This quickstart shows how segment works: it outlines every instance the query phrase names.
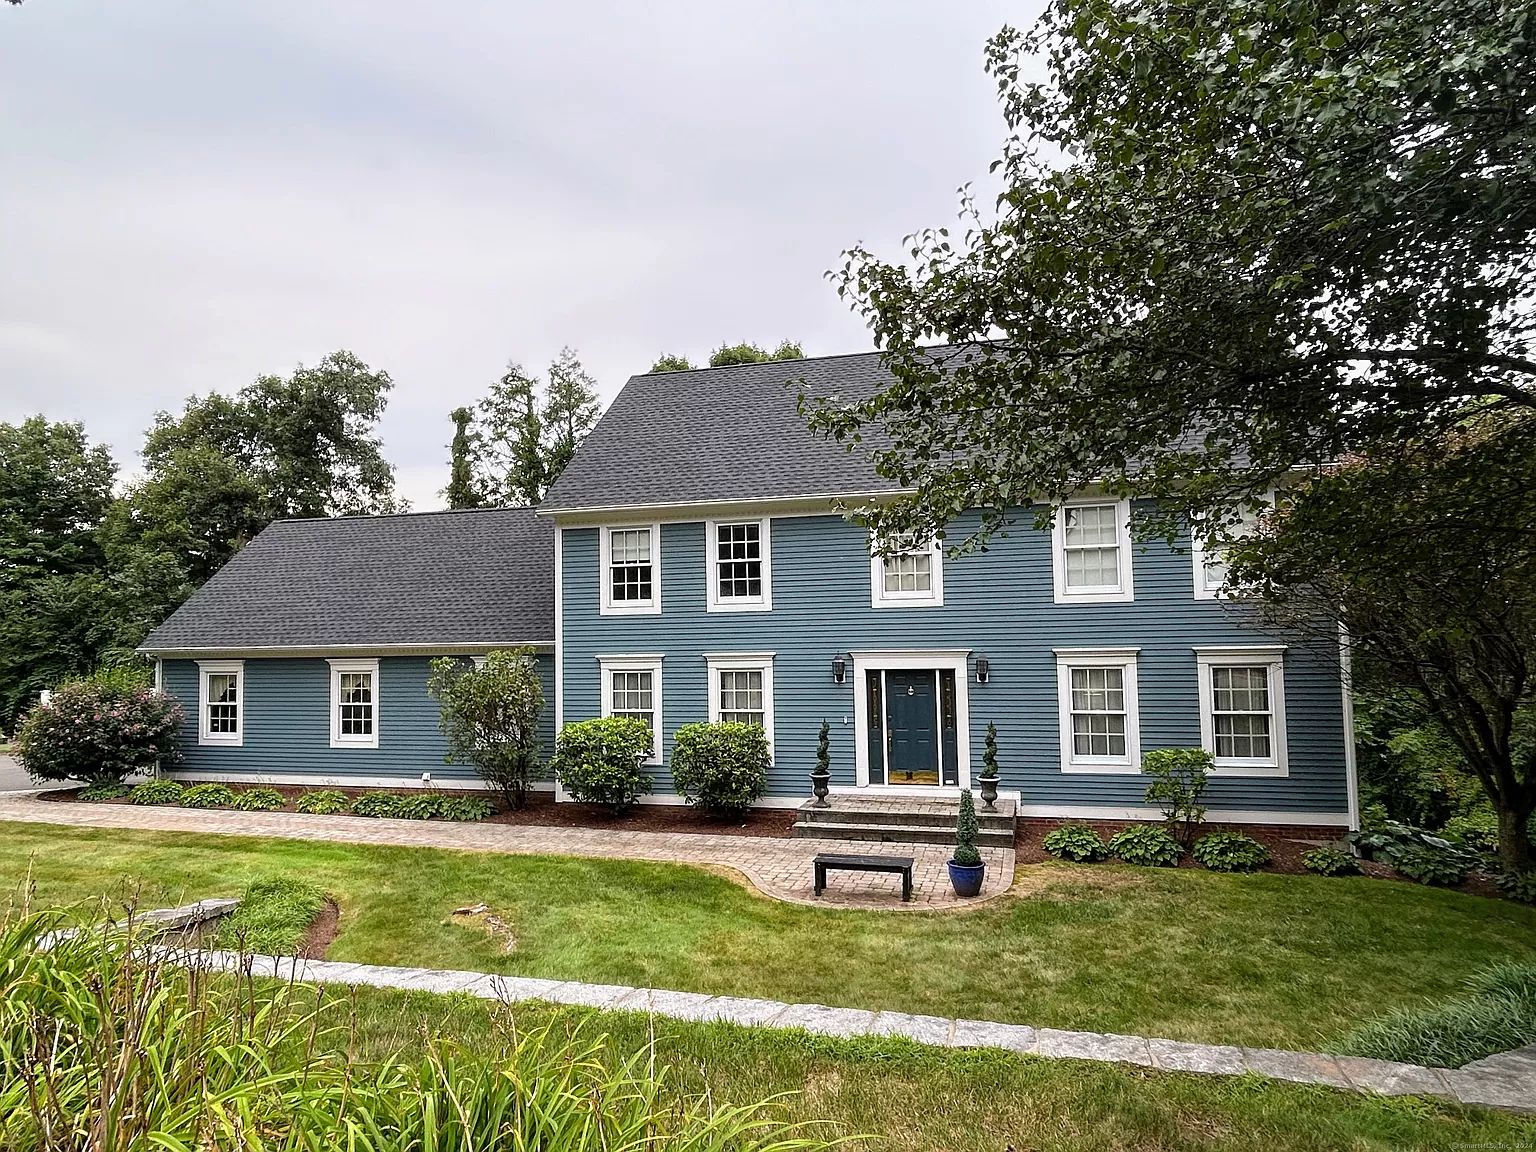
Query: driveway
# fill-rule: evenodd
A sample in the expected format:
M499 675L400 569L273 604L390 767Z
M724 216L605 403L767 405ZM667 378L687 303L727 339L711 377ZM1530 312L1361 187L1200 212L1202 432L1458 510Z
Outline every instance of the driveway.
M0 754L0 792L32 788L37 787L12 756Z

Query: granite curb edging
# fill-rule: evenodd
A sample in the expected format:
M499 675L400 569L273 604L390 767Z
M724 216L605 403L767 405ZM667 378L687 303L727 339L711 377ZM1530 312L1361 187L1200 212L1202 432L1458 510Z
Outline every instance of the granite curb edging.
M1164 1071L1214 1075L1250 1075L1384 1096L1424 1095L1516 1112L1536 1113L1536 1046L1504 1053L1452 1070L1361 1058L1284 1050L1188 1043L1158 1038L1070 1031L1023 1025L664 990L450 970L423 969L210 952L188 954L188 958L207 967L305 983L359 985L446 994L458 993L504 1002L531 1000L603 1010L636 1011L693 1022L724 1021L752 1027L795 1029L829 1037L899 1037L930 1046L954 1048L988 1047L1044 1058L1131 1064Z

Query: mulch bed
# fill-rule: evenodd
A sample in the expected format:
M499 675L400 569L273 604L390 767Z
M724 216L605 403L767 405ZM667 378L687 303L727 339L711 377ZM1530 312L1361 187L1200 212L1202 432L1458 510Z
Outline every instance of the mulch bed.
M638 804L618 818L605 811L573 803L556 803L551 792L532 792L521 810L507 810L498 796L475 792L496 806L498 812L480 824L535 825L603 830L686 833L781 838L789 837L795 818L794 809L753 809L737 818L725 819L705 814L685 805ZM296 800L303 794L320 788L290 785L251 785L272 788L288 800L282 811L296 811ZM333 789L353 798L368 792L389 792L402 795L420 795L420 788L383 789L375 788L340 787ZM74 787L43 792L38 798L49 801L74 801L82 789ZM91 803L122 805L132 803L127 797Z
M327 898L320 912L311 923L297 953L300 958L314 960L324 960L329 947L336 937L339 929L339 909L335 902Z

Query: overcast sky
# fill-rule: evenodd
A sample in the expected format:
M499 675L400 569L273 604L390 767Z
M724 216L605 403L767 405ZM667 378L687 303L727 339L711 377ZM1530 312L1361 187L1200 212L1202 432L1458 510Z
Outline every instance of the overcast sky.
M447 4L326 0L29 0L0 14L0 421L35 413L82 422L130 471L151 413L347 347L397 382L381 432L404 494L419 508L440 507L451 407L476 400L509 357L541 369L565 343L576 347L607 398L664 350L701 360L720 342L799 340L811 355L870 349L871 337L822 276L858 240L894 257L906 232L953 221L961 182L984 186L1004 130L982 62L983 41L1005 23L1026 24L1039 8L974 0L805 0L779 3L460 0Z

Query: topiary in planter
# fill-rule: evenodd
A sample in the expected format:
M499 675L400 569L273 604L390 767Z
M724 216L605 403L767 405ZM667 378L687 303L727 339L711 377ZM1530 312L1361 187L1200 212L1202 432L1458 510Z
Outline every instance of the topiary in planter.
M402 798L391 793L379 791L371 791L361 795L352 803L352 812L358 816L374 818L392 818L397 815Z
M1165 828L1152 825L1143 825L1125 829L1111 838L1108 845L1110 852L1119 859L1127 863L1144 866L1167 867L1176 865L1184 852Z
M620 815L640 797L653 791L652 782L641 766L641 760L653 754L654 742L650 728L641 720L625 717L610 717L569 723L563 727L557 739L557 750L551 764L560 783L576 801L607 808L615 815Z
M1301 858L1303 866L1310 872L1329 877L1359 874L1361 870L1356 859L1348 853L1332 848L1321 848L1304 853Z
M1221 872L1251 872L1270 862L1272 856L1266 846L1250 837L1239 833L1221 832L1208 834L1196 842L1191 854L1197 862L1211 870Z
M178 805L184 791L182 785L175 781L162 779L148 781L134 787L130 794L130 801L137 805Z
M235 794L232 807L241 811L271 811L283 808L287 802L282 794L273 789L260 787L244 790Z
M347 813L351 807L350 801L340 790L325 789L305 793L298 798L296 806L299 812L309 814L320 814L325 815Z
M181 806L188 808L218 808L234 805L235 793L227 786L221 783L210 782L193 786L185 790L180 799Z
M761 725L732 722L686 724L675 732L671 766L675 786L688 803L713 814L737 814L749 808L767 792L770 755L765 731Z
M979 830L971 791L961 790L956 829L956 846L951 858L954 863L966 867L974 867L981 864L982 860L976 845L976 840Z
M1054 856L1078 862L1095 862L1105 859L1109 854L1109 849L1095 831L1084 823L1071 823L1059 827L1047 834L1042 843L1043 850Z

